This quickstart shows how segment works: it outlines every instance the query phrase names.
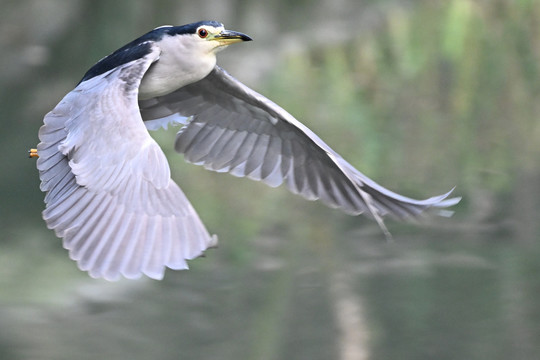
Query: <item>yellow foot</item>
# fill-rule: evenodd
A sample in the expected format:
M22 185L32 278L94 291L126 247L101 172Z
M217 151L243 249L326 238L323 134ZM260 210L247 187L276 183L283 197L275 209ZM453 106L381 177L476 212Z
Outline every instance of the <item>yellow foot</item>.
M37 149L33 149L33 148L28 151L29 157L30 158L38 158L39 156L37 151L38 150Z

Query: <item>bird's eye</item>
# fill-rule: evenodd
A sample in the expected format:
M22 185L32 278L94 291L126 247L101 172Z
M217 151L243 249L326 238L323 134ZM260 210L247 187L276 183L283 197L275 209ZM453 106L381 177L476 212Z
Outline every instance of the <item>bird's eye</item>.
M200 38L206 38L208 35L208 31L206 29L202 28L201 27L198 31L198 34Z

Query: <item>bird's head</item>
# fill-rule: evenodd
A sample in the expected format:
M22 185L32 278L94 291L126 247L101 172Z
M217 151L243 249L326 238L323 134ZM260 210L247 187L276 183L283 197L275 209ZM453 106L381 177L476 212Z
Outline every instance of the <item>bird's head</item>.
M200 80L209 74L216 64L216 53L227 46L238 42L251 41L250 37L242 33L225 29L222 23L214 21L203 21L180 26L162 26L142 37L137 41L152 40L160 49L160 58L149 70L143 79L138 98L143 99L166 94L190 83Z
M222 24L214 21L203 21L195 24L191 24L188 31L193 31L190 37L194 44L198 47L209 52L216 52L231 44L246 41L251 41L252 39L248 36L242 33L234 31L226 30Z
M202 56L210 54L214 54L229 45L240 42L251 41L250 37L242 33L234 31L226 30L221 23L214 21L201 21L199 22L181 26L167 26L161 27L155 30L161 30L172 39L176 40L177 44L183 49L189 50L189 53L198 56Z

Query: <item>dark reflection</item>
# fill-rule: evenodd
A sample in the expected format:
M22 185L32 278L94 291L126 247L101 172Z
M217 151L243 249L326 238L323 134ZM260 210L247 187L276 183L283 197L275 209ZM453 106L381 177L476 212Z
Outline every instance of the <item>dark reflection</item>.
M65 296L63 305L33 303L5 304L2 313L3 335L13 346L10 351L24 358L71 358L86 354L99 354L106 358L144 359L149 357L166 359L178 356L189 358L279 358L312 359L345 358L344 353L381 359L480 358L505 359L519 354L528 355L537 349L532 341L540 335L535 325L540 319L536 304L538 263L526 251L517 250L504 239L478 236L475 244L461 240L456 232L427 234L415 232L398 238L399 244L385 244L380 236L368 237L353 233L341 239L339 248L302 248L279 238L262 240L254 246L264 246L264 241L274 241L274 248L257 255L250 266L235 266L216 253L196 261L190 272L168 272L163 282L148 281L109 283L82 278ZM308 240L298 239L299 244L307 245Z

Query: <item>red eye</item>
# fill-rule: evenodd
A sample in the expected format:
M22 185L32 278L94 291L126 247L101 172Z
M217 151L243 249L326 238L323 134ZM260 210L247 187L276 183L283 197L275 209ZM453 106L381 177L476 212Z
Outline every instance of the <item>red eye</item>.
M206 29L202 28L201 27L198 31L198 34L200 38L206 38L208 35L208 31Z

